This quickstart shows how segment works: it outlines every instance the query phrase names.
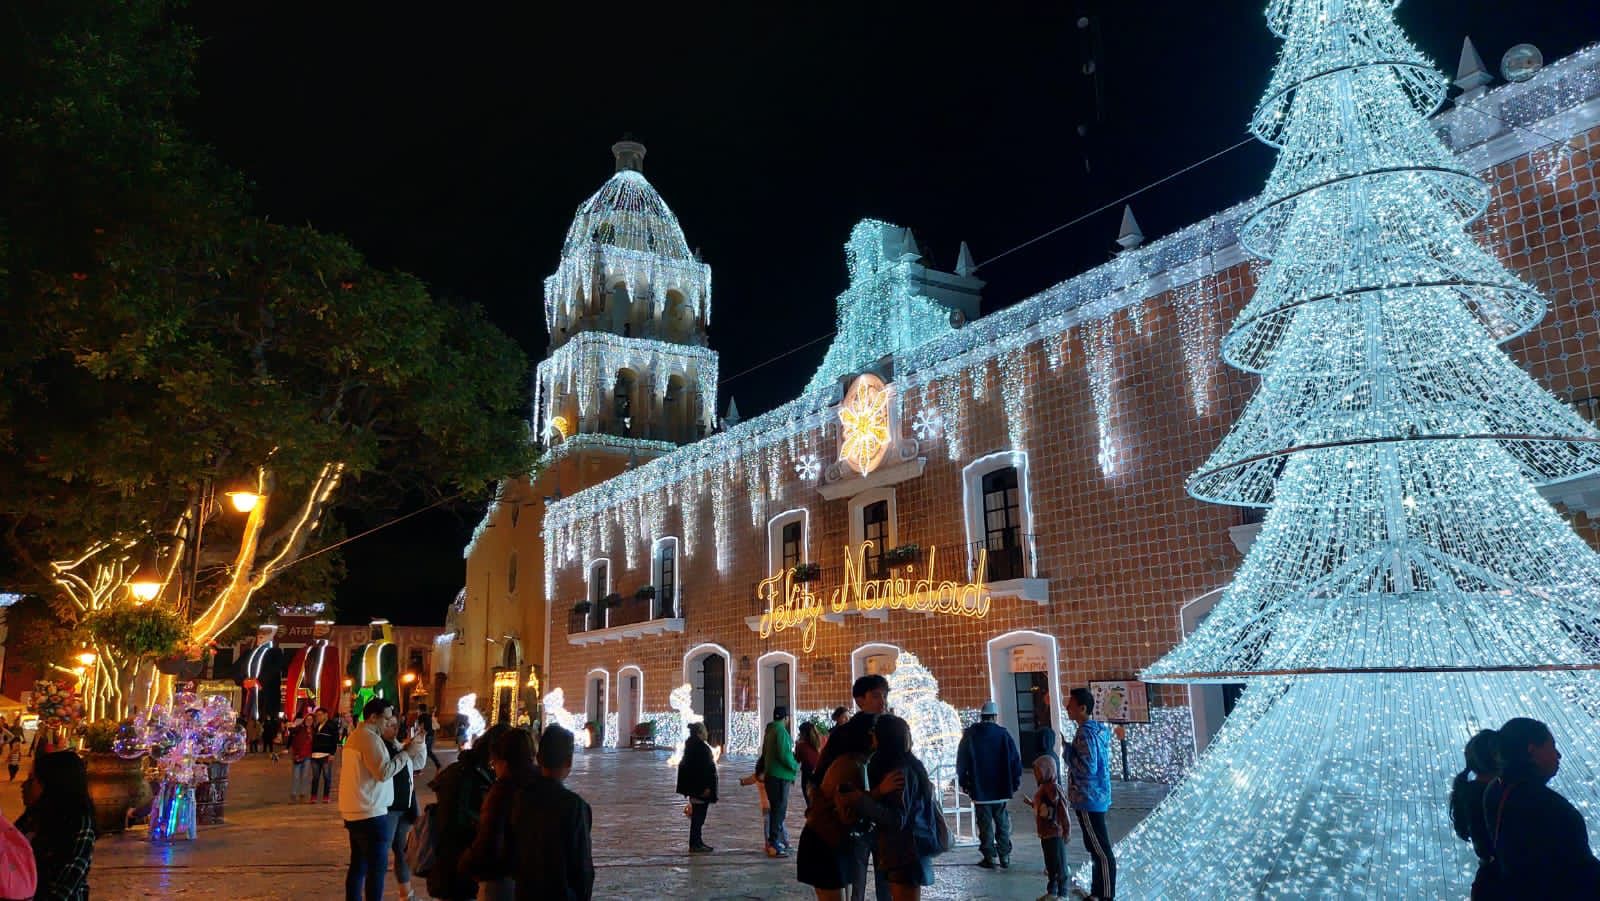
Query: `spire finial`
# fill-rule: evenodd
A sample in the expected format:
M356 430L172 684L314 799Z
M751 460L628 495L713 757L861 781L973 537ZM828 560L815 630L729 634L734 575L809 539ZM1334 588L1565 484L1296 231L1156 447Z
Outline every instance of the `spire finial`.
M631 133L626 133L623 139L612 145L611 149L615 158L617 172L628 170L642 173L643 160L646 154L646 149L644 145L632 139Z
M1454 84L1464 92L1469 93L1482 88L1489 84L1493 79L1470 38L1465 37L1463 43Z
M1131 250L1141 244L1145 237L1135 218L1130 205L1125 205L1118 236L1116 242L1125 250Z

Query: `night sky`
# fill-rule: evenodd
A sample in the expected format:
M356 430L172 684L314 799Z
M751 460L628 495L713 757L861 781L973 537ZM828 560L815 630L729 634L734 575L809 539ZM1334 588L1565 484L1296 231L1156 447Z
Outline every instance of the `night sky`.
M746 417L795 397L822 358L826 340L747 375L737 374L832 330L835 295L847 284L841 247L855 221L871 216L914 228L933 266L950 269L962 239L982 261L1239 141L1280 47L1253 0L1078 3L526 4L517 10L322 3L200 3L184 14L205 41L198 64L198 96L185 114L193 134L254 180L257 213L344 235L379 265L415 273L444 298L478 303L537 360L545 353L541 280L553 271L573 210L614 171L609 146L627 132L649 147L644 169L713 270L712 346L721 353L721 407L734 395ZM464 577L461 550L482 508L425 514L344 549L350 574L337 598L343 622L382 613L401 623L438 623ZM1463 35L1471 35L1491 71L1513 43L1534 42L1551 62L1600 37L1600 5L1591 0L1409 0L1398 14L1414 40L1453 76ZM1118 206L981 269L988 313L1107 260L1121 214ZM1132 205L1152 240L1251 196L1263 182L1273 157L1253 143L1137 197ZM347 519L351 534L383 521L396 512Z

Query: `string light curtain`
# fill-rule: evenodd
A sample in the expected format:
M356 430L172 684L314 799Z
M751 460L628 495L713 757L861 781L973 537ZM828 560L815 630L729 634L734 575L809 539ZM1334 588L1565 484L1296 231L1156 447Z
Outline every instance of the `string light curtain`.
M1600 663L1600 560L1539 495L1535 486L1600 471L1600 434L1540 388L1496 346L1532 327L1545 312L1544 300L1469 239L1464 227L1484 211L1488 189L1445 149L1427 121L1445 97L1446 83L1393 22L1394 0L1275 0L1266 11L1270 27L1286 44L1250 130L1281 153L1267 185L1239 232L1246 247L1272 264L1222 346L1227 363L1262 374L1262 385L1228 436L1189 482L1190 493L1203 501L1270 508L1257 542L1203 625L1142 675L1152 682L1247 682L1245 696L1183 784L1118 846L1120 891L1127 897L1458 897L1466 894L1477 861L1450 829L1447 796L1465 742L1476 730L1527 714L1549 721L1566 755L1556 786L1584 810L1600 804L1600 736L1595 675L1583 668Z

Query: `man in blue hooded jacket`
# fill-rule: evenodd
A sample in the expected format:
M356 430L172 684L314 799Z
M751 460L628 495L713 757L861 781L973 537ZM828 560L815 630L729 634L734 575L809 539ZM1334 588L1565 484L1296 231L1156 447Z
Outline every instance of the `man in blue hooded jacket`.
M1008 867L1012 849L1011 824L1007 803L1017 793L1021 779L1021 763L1018 749L1008 730L996 722L998 708L994 701L987 701L980 710L980 721L967 729L958 747L957 764L958 785L973 801L982 857L979 867L993 869L997 855L1000 868Z
M1106 816L1111 800L1109 767L1110 749L1110 734L1105 722L1090 719L1095 705L1093 694L1086 688L1071 689L1066 705L1067 716L1078 725L1072 744L1066 746L1064 755L1069 777L1068 798L1078 820L1084 845L1092 860L1091 898L1109 901L1114 897L1116 865L1106 825Z

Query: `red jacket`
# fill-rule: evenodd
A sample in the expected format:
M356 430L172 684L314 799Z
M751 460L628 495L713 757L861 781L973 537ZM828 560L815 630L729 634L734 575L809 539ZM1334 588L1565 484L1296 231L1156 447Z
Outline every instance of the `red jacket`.
M294 726L289 735L288 746L294 761L299 762L309 758L312 752L313 740L313 730L302 720Z

